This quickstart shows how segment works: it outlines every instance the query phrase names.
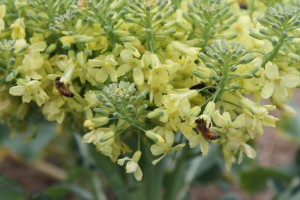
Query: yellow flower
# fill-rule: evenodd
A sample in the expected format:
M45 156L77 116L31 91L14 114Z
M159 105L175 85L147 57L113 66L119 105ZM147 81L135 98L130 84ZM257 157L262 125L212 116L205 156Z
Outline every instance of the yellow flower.
M157 127L153 129L160 135L164 138L165 142L157 143L152 145L150 149L151 152L154 156L163 155L158 158L151 163L154 165L156 164L166 156L172 152L181 150L185 145L184 143L179 144L173 147L172 147L174 143L174 135L173 131L169 128L163 127Z
M244 114L239 115L232 123L231 117L229 112L225 112L221 115L219 110L216 110L212 116L213 122L220 128L216 129L218 130L218 133L228 133L233 131L233 129L238 129L244 127L245 123L245 119Z
M12 24L11 24L10 28L13 30L11 34L12 39L24 39L26 35L25 30L24 18L19 18Z
M241 132L237 131L233 131L229 133L228 134L228 139L223 146L224 158L225 156L226 164L226 168L229 169L231 168L231 164L235 161L234 155L239 152L238 163L239 164L242 162L244 153L250 158L254 159L256 156L256 151L249 145L246 142L249 138L244 134Z
M14 86L9 89L9 93L14 96L22 96L22 99L24 103L29 103L32 99L40 106L45 103L45 101L49 98L45 91L41 88L41 82L40 82L36 80L30 80L29 76L25 79L19 79L18 81L18 85L16 86Z
M143 174L140 167L139 168L138 162L141 156L141 151L136 151L133 156L132 158L126 157L118 160L118 164L122 166L124 165L125 161L127 161L126 168L126 173L133 173L137 181L141 181Z
M6 11L6 6L4 5L0 5L0 34L3 29L4 31L5 25L5 23L3 19L5 17Z
M88 64L91 68L100 67L102 68L93 71L97 74L95 74L95 79L97 82L104 83L107 79L109 76L112 82L117 82L117 73L115 69L115 66L118 65L118 64L113 55L101 55L93 59L89 60Z
M247 121L246 126L247 130L251 137L252 138L253 138L258 134L262 134L263 132L263 126L268 126L275 127L276 123L279 120L273 116L269 115L269 110L273 110L276 108L275 106L267 105L262 106L258 105L246 98L242 98L241 102L243 106L243 111L245 114L246 119L245 120Z
M144 74L142 70L142 69L144 66L144 64L142 60L135 58L133 54L134 52L131 50L127 49L123 49L120 53L120 57L124 63L117 69L117 73L118 77L122 76L126 74L130 71L132 70L134 82L139 86L144 84Z
M92 143L96 146L97 150L101 152L104 155L110 157L110 159L115 162L120 154L120 145L118 145L115 139L115 132L109 128L97 128L99 129L95 129L87 133L83 136L83 142L86 143Z
M205 121L207 125L211 124L211 117L214 112L215 112L215 103L213 101L209 101L211 102L208 102L203 112L199 117L200 118L204 120Z
M285 101L287 101L286 100L288 96L288 88L294 88L298 85L299 85L300 80L298 76L294 75L290 75L280 76L279 73L278 67L270 62L269 61L266 65L265 70L266 77L270 80L266 82L261 92L261 96L264 98L268 98L272 96L272 100L275 102L279 103Z
M65 102L63 98L58 98L54 96L52 96L45 104L42 109L43 114L46 116L47 120L51 121L55 121L60 124L62 123L65 117L65 112L66 112L63 108L63 107L65 104Z
M171 87L168 83L169 81L169 76L167 71L161 66L156 66L151 70L150 75L148 82L149 87L150 91L150 101L151 103L154 99L154 103L158 106L162 105L162 95L167 92L167 89Z
M26 54L22 62L22 65L18 67L17 68L18 72L24 76L28 76L32 79L34 79L39 80L43 78L43 76L41 76L46 74L43 67L44 62L44 58L41 54L40 52L31 52L33 53Z
M177 92L169 90L167 95L163 96L162 100L163 104L166 109L166 114L173 129L173 130L177 131L178 129L178 125L182 120L187 121L188 121L193 113L190 107L190 103L189 99L190 99L198 95L198 92L194 90L190 90L178 91Z

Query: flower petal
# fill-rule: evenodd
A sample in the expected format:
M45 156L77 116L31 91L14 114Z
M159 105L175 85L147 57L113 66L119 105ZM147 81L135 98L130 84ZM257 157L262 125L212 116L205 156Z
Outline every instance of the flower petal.
M214 112L212 116L213 122L219 127L224 127L226 125L223 117L220 113L218 109L217 111Z
M141 181L143 174L141 169L140 168L139 166L134 173L134 175L137 181Z
M281 79L281 83L280 81L281 85L282 85L288 88L294 88L299 84L300 80L298 76L294 75L286 75L287 76L283 76Z
M22 96L25 92L25 86L14 86L9 89L9 93L14 96Z
M108 76L108 75L107 71L103 68L101 68L97 73L95 79L97 81L101 83L105 82L107 80Z
M232 126L235 128L239 128L244 127L246 120L245 122L245 118L244 114L242 114L238 116L234 121L233 123L232 121Z
M269 62L266 65L265 70L266 76L271 80L272 80L279 77L279 71L277 66L272 64L273 63Z
M271 82L269 82L265 84L261 92L262 99L263 98L265 99L271 97L274 91L275 87L275 83Z
M273 95L273 100L278 103L281 102L285 101L287 99L288 95L288 91L286 87L282 86L280 86L280 85L276 87Z

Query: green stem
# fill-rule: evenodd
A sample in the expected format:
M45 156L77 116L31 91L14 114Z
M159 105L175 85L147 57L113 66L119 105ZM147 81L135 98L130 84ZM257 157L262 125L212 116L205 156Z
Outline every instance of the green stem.
M107 200L107 199L103 190L103 187L99 179L99 177L95 172L92 176L92 183L94 188L96 200Z
M227 85L228 75L228 67L226 64L224 67L224 72L222 78L220 82L219 87L215 93L213 99L214 102L218 100L218 99L222 94L225 88L226 83Z
M185 161L184 156L182 156L178 159L176 167L170 178L170 179L167 183L166 191L165 195L163 199L166 200L179 200L178 198L178 194L183 183L182 182L183 177L184 177L186 159Z
M151 53L154 53L154 37L152 31L153 30L152 26L151 17L152 19L150 10L146 10L146 26L147 38L146 38L148 43L149 51L150 49Z
M205 51L205 47L206 47L208 42L210 38L209 36L210 30L212 26L211 27L211 23L209 23L205 28L203 31L203 35L200 37L204 40L204 44L202 45L201 46L201 52L204 52Z
M274 49L270 52L266 54L263 60L262 67L265 68L265 66L268 62L273 60L276 56L278 53L280 49L283 45L284 41L284 37L282 35L279 39L278 44L275 45Z

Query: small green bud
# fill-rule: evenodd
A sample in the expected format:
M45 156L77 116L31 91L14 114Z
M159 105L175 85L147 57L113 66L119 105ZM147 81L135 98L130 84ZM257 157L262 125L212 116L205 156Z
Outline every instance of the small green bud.
M129 102L131 102L131 103L136 101L136 98L138 98L134 95L130 97Z
M149 94L149 90L147 89L143 90L137 97L136 102L140 102L141 101Z
M94 107L93 112L97 113L101 115L108 115L109 113L107 110L99 108L95 108Z
M260 33L266 36L270 36L271 34L268 30L264 29L259 29L259 33Z
M251 55L253 54L248 54L246 55L240 59L239 64L245 64L250 62L255 58Z
M11 66L13 66L15 64L16 60L15 58L11 58L9 61L8 65Z
M225 62L223 58L222 57L218 57L218 59L217 59L220 64L224 64Z
M237 66L235 65L233 65L230 69L231 72L233 72L237 70Z
M89 49L85 49L84 52L87 56L92 56L93 55L93 51Z
M288 57L292 59L292 60L296 62L300 62L300 56L293 53L288 53Z
M63 49L67 50L71 48L71 45L69 44L63 44L62 47Z
M15 79L15 74L12 72L8 74L5 80L5 82L10 82Z
M250 30L250 34L249 35L256 39L261 40L265 39L265 37L258 33L253 31L254 30Z
M119 105L123 104L123 101L120 97L119 99L118 97L117 102Z
M105 102L104 104L105 106L110 108L114 107L113 104L112 104L109 102Z
M135 108L132 104L130 104L126 106L126 110L128 110L130 112L134 111L134 107Z
M55 50L57 46L56 44L52 44L48 46L45 52L45 53L50 54L55 51Z
M240 85L237 83L233 83L229 85L229 88L235 90L240 88Z
M271 40L271 41L273 45L277 45L279 41L280 40L276 37L273 37Z
M240 77L248 79L248 78L252 78L256 72L260 69L260 66L255 66L253 67L242 74L241 73Z
M147 110L148 106L147 104L144 104L137 109L137 113L141 113Z
M121 118L121 114L119 112L115 112L112 114L114 118Z
M233 39L237 37L237 33L233 32L231 32L229 33L224 34L223 33L222 38L229 40Z

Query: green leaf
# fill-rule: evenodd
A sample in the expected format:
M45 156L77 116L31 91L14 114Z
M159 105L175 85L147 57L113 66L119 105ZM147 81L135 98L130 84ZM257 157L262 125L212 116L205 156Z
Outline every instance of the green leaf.
M32 200L54 200L52 198L47 195L43 194L38 194L34 195L31 199Z
M69 184L65 183L64 184L60 184L49 188L44 192L45 196L49 197L50 199L61 200L67 199L67 195L71 193L69 192L76 194L74 195L78 197L78 199L85 200L93 200L95 199L93 195L88 191L81 187L73 184Z
M269 179L273 179L286 181L290 180L291 177L287 174L275 169L271 168L264 167L260 167L256 166L258 167L253 167L253 168L246 171L242 171L240 175L240 181L241 187L245 190L250 193L253 193L258 192L264 189L266 185L266 183Z
M7 136L5 137L1 137L0 144L0 146L5 146L27 159L29 159L33 158L39 154L42 150L44 148L50 143L55 136L55 124L53 123L42 120L31 119L28 129L24 132L21 133L17 133L15 137L10 137L9 132L6 127L2 126L0 130L4 129L6 134L3 134Z
M239 200L239 199L236 195L232 194L227 194L219 198L217 199L219 200Z
M300 144L300 122L299 124L300 118L300 111L299 106L297 106L295 102L290 102L291 106L294 107L295 110L297 114L294 118L282 118L280 121L280 126L283 131L288 134L289 137L291 137L291 139L299 144Z
M1 199L10 200L21 200L26 199L27 195L27 193L19 184L9 177L1 175L0 176L0 189Z

